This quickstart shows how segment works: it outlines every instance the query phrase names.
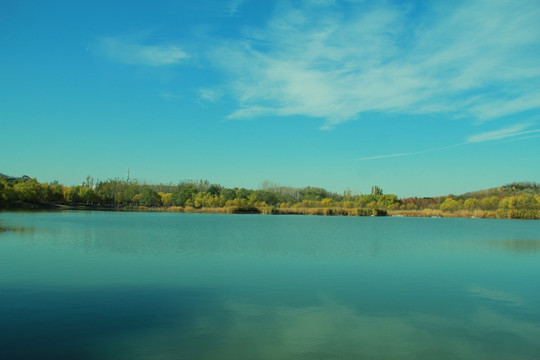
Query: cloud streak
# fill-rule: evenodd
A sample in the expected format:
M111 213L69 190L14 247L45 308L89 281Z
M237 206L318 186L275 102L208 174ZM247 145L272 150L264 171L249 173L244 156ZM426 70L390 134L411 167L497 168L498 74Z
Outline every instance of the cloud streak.
M416 152L400 153L388 154L382 155L378 155L360 158L356 160L362 161L367 160L375 160L388 158L399 157L416 155L426 151L421 151L423 152Z
M519 124L512 126L497 130L495 130L473 135L467 137L464 142L442 147L432 148L416 152L404 152L370 156L356 159L359 161L374 160L398 157L412 156L459 147L472 144L508 139L515 141L525 140L538 137L540 135L529 135L533 134L540 133L540 129L525 130L531 126L530 124ZM521 136L523 135L528 135L530 136Z
M529 134L536 133L540 132L540 129L526 130L530 125L526 124L517 124L517 125L497 130L486 132L480 134L469 136L467 139L467 143L474 143L481 142L498 140L508 138Z
M164 66L178 64L190 57L186 52L176 45L143 45L118 37L107 37L99 40L97 44L98 51L105 56L115 61L126 64L133 65L156 66Z
M201 88L197 90L198 99L202 101L209 102L215 102L219 100L223 95L221 91L213 89L205 88Z
M243 4L245 0L232 0L229 4L229 16L233 16L237 15L239 11L239 7Z

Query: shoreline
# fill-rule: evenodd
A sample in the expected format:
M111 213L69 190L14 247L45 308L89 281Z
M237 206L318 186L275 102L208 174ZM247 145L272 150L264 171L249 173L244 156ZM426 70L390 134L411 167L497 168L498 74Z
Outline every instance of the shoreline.
M172 206L165 207L131 206L112 206L88 204L21 204L17 206L0 208L0 212L21 211L104 211L137 212L190 213L213 214L249 214L272 215L292 215L325 216L387 217L410 217L443 218L502 219L540 220L540 211L523 213L518 210L513 211L461 210L452 212L435 209L409 210L390 210L365 208L311 207L282 208L278 207L257 207L253 206L244 208L233 206L211 208L203 207L199 208Z

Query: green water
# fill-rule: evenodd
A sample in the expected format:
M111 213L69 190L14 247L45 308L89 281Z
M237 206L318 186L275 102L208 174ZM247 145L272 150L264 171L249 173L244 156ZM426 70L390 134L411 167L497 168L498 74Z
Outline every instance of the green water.
M160 213L72 212L11 213L0 213L0 359L538 359L540 355L540 221L517 221L472 219L386 218L178 214Z

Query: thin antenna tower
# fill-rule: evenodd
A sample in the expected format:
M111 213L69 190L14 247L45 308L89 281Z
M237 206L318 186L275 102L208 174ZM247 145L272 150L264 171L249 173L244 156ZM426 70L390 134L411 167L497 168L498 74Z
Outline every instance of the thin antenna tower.
M130 178L130 168L128 168L127 173L127 181L129 184Z

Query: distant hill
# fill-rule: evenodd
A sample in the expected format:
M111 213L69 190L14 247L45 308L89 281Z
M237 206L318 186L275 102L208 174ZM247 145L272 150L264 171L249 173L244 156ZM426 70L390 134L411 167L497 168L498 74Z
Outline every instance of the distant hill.
M493 196L503 197L520 195L523 194L530 194L534 195L536 194L540 195L540 184L533 182L516 182L509 184L505 185L494 188L488 188L490 189L469 192L456 197L465 199L472 198L481 198Z
M29 180L32 178L28 177L30 176L24 175L21 177L15 177L7 175L0 173L0 178L5 178L9 180L9 181L20 180Z

